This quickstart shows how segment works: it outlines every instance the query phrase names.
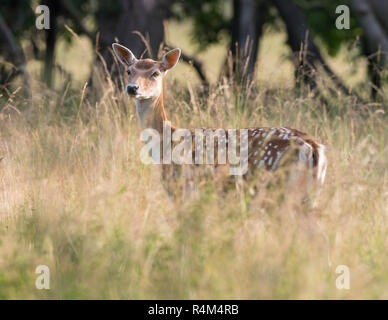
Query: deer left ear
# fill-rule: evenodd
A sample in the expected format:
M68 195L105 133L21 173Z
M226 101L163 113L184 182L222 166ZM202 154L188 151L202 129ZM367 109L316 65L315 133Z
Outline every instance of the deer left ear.
M182 49L176 48L164 54L162 58L161 65L162 69L165 71L167 71L171 69L176 65L179 60L181 54L181 50Z

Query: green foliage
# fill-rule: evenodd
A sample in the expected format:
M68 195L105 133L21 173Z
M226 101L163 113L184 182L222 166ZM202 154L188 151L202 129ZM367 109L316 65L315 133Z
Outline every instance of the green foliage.
M233 17L232 6L232 1L188 0L173 7L174 16L179 19L192 18L193 22L192 35L193 42L202 50L213 44L221 41L223 34L230 38ZM337 6L345 4L350 7L349 0L335 0L331 1L321 0L295 0L305 14L310 28L314 36L318 37L326 47L329 54L333 56L338 54L341 45L353 42L362 34L362 30L353 14L350 15L350 30L338 30L335 26L335 21L338 16L335 12ZM266 25L278 30L281 20L279 16L269 0L267 0L270 6L266 20Z
M350 30L338 30L335 26L336 19L339 15L335 13L337 6L342 5L350 5L348 0L333 0L329 1L323 0L296 0L296 2L303 10L306 15L309 27L314 35L321 39L323 43L326 47L330 55L333 56L339 52L341 45L353 42L359 38L362 33L362 30L357 21L354 15L350 12Z
M38 15L35 10L37 3L31 0L20 0L16 2L13 0L2 0L0 8L0 12L15 37L19 40L31 40L38 41L43 39L45 32L41 30L37 30L35 26L35 22ZM61 6L59 1L53 1L51 5L49 1L47 1L39 4L44 4L49 7L51 19L57 19L57 30L58 36L70 42L73 38L69 33L65 27L65 24L69 24L71 28L77 32L79 32L77 26L69 19L67 19L66 11ZM94 6L91 0L67 0L67 2L82 19L93 13L90 9ZM2 47L0 51L5 50L6 48Z
M179 20L192 19L192 39L199 50L203 50L212 44L220 42L223 36L230 37L233 17L233 0L188 0L180 2L173 2L171 9L174 17ZM361 35L362 31L355 18L351 14L351 30L338 30L335 26L336 15L335 10L337 6L342 4L349 5L349 0L335 0L331 1L321 0L294 0L303 9L313 34L323 41L330 55L336 55L342 44L351 42ZM20 0L17 4L12 0L3 0L0 11L18 39L38 39L40 34L34 27L36 16L32 8L33 0ZM66 2L71 5L81 18L91 17L95 18L97 13L96 2L88 0L70 0ZM58 26L58 36L70 42L73 38L63 25L67 24L78 33L77 25L67 18L64 9L57 3L55 7L55 13L60 22ZM117 15L119 6L115 2L111 3L100 1L98 15ZM268 0L270 7L269 13L266 18L266 24L276 29L279 25L280 18Z
M230 3L230 1L216 0L212 1L206 0L187 0L173 7L174 16L179 20L186 18L192 18L193 22L192 35L192 39L201 51L210 45L219 42L224 32L230 29L232 17L227 13L227 7Z

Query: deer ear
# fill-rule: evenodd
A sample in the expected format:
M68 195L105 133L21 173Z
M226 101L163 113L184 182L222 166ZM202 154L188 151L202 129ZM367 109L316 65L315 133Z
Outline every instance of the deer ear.
M127 48L126 47L116 43L113 43L112 46L114 52L118 59L123 65L128 67L129 66L136 62L137 60L133 53Z
M161 65L162 69L165 71L172 69L177 63L179 59L181 54L181 50L178 48L176 48L164 54L162 58Z

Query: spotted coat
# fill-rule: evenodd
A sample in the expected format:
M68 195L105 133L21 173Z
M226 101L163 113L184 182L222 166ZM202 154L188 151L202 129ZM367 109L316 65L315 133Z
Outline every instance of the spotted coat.
M248 171L244 176L245 180L260 168L273 171L282 166L289 165L294 162L302 165L313 180L321 184L325 181L326 166L325 147L309 136L305 133L298 130L285 127L260 127L256 128L248 128ZM222 138L214 134L214 163L213 168L216 170L229 165L228 153L226 151L226 164L220 164L218 160L218 149L225 147L227 150L229 146L229 137L228 130L224 130L225 134ZM183 167L171 164L163 167L164 177L166 181L168 176L173 177L175 181L182 173ZM192 151L192 157L193 163L198 163L198 156L196 152L197 147L193 138ZM206 140L204 137L203 141L204 149L206 149ZM195 137L195 131L191 130L192 137ZM209 128L202 128L202 130L209 130ZM217 129L211 128L214 133ZM237 140L240 138L237 133Z

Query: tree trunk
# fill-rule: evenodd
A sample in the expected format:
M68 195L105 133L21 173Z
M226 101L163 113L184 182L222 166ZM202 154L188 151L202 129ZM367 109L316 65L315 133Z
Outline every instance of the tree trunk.
M363 28L368 42L371 48L376 51L381 50L384 55L388 54L388 35L386 34L382 25L380 25L379 21L375 15L370 4L364 0L350 0L355 13L357 16L359 21Z
M388 1L376 0L369 0L368 2L380 24L384 30L387 35L388 33L388 18L387 20L388 12Z
M388 22L386 18L388 13L388 4L383 1L369 0L371 1L359 0L351 0L352 7L360 23L364 30L365 43L366 43L365 49L368 60L368 70L372 83L371 94L373 99L376 99L381 87L381 73L385 63L386 63L388 52Z
M272 0L272 1L286 25L288 37L288 43L293 51L295 64L295 76L297 84L299 86L302 82L306 84L312 89L317 87L315 77L316 68L315 64L321 57L320 51L314 42L308 28L306 17L300 8L291 0Z
M259 41L261 36L267 10L267 4L261 0L257 1L253 0L233 0L233 8L234 12L232 26L232 37L230 45L230 50L233 60L233 71L238 78L238 82L244 83L248 80L253 79L259 46Z
M45 30L46 36L46 49L44 61L44 70L43 77L48 87L52 88L53 84L53 78L55 59L55 47L57 36L57 19L59 15L59 8L56 2L52 0L47 0L43 3L50 8L50 29Z
M359 101L363 101L355 92L351 92L331 69L324 60L318 47L315 43L310 32L309 31L305 15L301 9L297 6L293 0L271 0L277 9L282 19L286 25L288 36L288 42L294 54L295 67L296 69L295 74L297 85L303 83L307 84L310 89L317 89L316 76L316 65L320 63L325 71L337 87L343 92L348 95L352 94L356 96Z
M30 87L30 77L26 69L26 65L25 56L22 48L17 42L11 30L0 13L0 37L3 39L7 46L9 51L9 55L13 57L13 61L17 69L13 71L13 76L20 74L22 74L24 78L23 77L24 83L24 88L27 94L31 96ZM12 78L12 75L8 75L3 80L3 73L7 72L2 69L0 80L0 84L5 85L5 82Z
M111 45L116 39L122 44L130 48L138 59L145 51L146 47L139 35L132 33L138 30L149 42L149 48L151 52L147 52L145 56L156 58L160 47L164 39L164 28L163 21L169 18L171 14L170 11L171 0L145 0L141 1L135 0L119 0L112 3L104 0L99 0L99 7L97 13L97 19L98 31L100 32L99 45L102 55L107 63L109 69L112 64L113 60L110 50Z

